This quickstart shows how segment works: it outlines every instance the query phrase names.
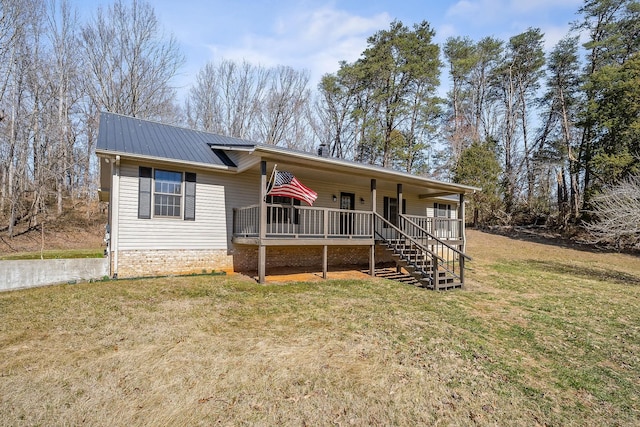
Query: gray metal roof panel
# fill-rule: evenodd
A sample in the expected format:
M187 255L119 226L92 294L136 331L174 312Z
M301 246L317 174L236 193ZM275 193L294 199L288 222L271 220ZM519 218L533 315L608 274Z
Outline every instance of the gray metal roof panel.
M106 112L101 112L97 148L101 150L153 157L224 166L224 161L210 149L210 145L242 146L253 146L257 144L245 140L208 133Z

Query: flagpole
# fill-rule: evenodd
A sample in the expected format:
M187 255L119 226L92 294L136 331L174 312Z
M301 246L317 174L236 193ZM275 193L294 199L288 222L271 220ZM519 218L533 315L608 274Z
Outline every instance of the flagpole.
M267 196L269 192L269 190L270 186L271 188L271 183L276 172L277 164L274 164L274 169L273 167L272 173L269 179L267 186Z

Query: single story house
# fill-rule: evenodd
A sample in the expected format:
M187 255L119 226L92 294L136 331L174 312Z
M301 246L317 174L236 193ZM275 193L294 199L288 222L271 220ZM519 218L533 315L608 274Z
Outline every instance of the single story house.
M376 264L392 261L432 289L463 286L465 261L464 196L480 189L444 182L380 167L329 157L324 146L315 154L110 113L101 113L97 149L100 171L100 199L109 202L108 229L108 252L111 276L118 278L223 271L237 271L255 274L262 283L267 272L287 267L307 269L321 268L326 277L327 268L340 265L365 265L374 274ZM295 197L287 197L273 190L285 177L285 185L301 183L314 194L311 206Z

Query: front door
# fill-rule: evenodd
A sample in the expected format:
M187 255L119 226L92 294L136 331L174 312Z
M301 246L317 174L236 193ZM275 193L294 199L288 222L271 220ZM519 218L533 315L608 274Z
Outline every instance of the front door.
M340 231L341 235L351 235L353 230L352 231L353 223L353 213L348 212L340 213ZM355 194L342 192L340 194L340 210L354 210L355 206Z

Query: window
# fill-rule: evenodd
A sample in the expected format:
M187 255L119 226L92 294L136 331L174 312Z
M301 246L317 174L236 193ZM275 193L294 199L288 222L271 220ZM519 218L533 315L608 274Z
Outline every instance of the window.
M451 218L451 205L449 204L443 204L435 203L434 206L434 215L435 217L444 218Z
M451 218L451 204L446 204L434 203L434 216L437 218L443 218L447 219ZM436 218L436 230L435 230L438 237L448 237L451 231L451 222L443 220L439 221Z
M154 178L155 182L154 189L154 216L173 217L181 217L182 186L182 173L160 170L155 170Z
M196 173L186 173L141 167L139 167L138 219L150 219L153 205L153 217L180 218L187 220L195 220Z
M275 196L267 196L265 201L269 204L273 204L282 205L282 207L277 207L267 206L267 223L290 223L292 216L289 212L293 211L293 224L299 224L299 210L295 209L289 206L300 206L301 204L300 200L294 199L289 197Z

